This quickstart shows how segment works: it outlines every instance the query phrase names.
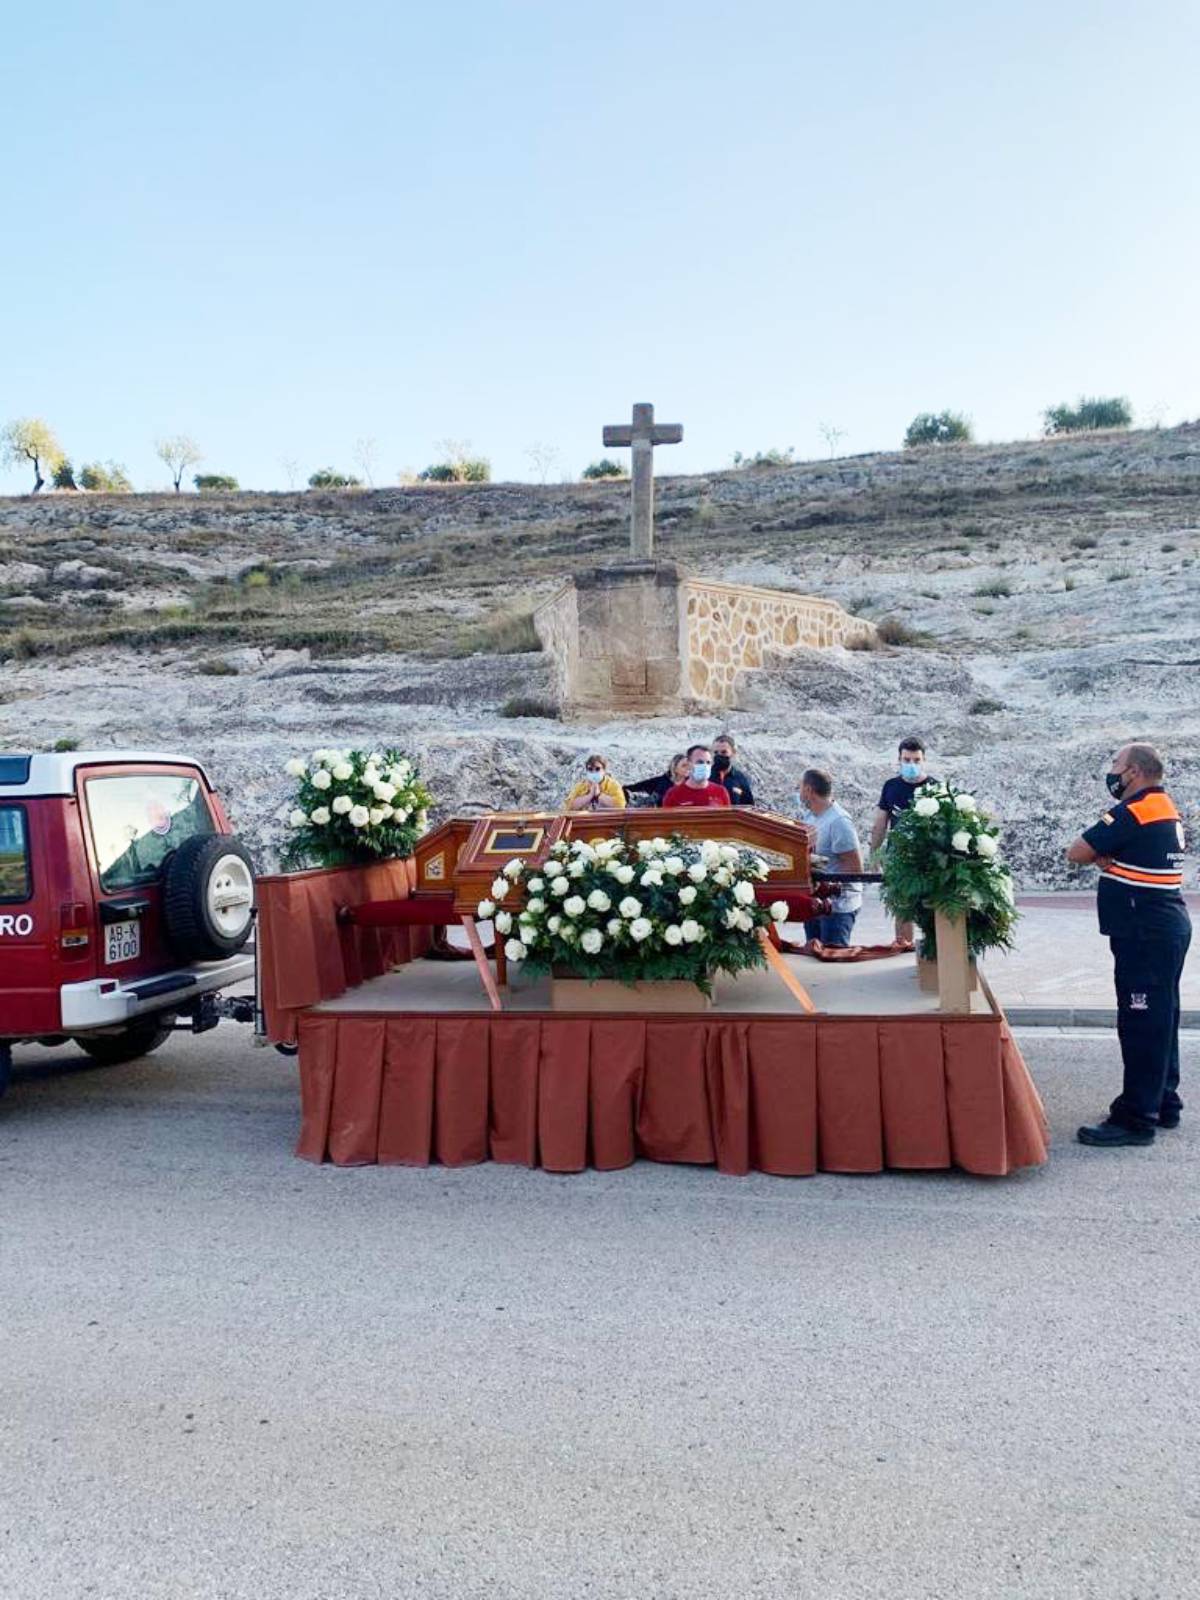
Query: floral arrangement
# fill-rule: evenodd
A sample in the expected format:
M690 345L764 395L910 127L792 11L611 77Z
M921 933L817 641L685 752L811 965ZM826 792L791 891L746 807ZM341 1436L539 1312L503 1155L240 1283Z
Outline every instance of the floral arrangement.
M285 869L314 865L332 866L408 857L427 826L427 810L433 802L412 761L396 748L378 751L316 750L309 761L296 757L287 762L284 771L298 782L297 792L286 814L292 833L281 855Z
M891 828L884 856L882 899L895 918L917 924L922 936L922 956L935 956L934 913L966 918L967 948L973 956L991 948L1010 948L1017 916L1010 870L999 856L999 830L971 795L948 785L927 784Z
M630 841L616 837L556 843L542 866L510 860L477 908L478 919L492 921L509 960L537 973L561 967L590 980L685 980L710 994L712 976L765 966L760 932L772 922L786 921L788 909L781 900L766 908L758 901L755 884L766 878L769 867L755 852L712 841L676 837Z

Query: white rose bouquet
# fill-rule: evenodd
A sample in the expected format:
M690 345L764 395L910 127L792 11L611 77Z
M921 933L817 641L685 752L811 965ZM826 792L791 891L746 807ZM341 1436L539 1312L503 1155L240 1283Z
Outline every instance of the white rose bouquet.
M773 921L787 920L786 904L762 905L755 888L767 878L767 864L752 851L710 841L677 837L631 842L616 838L556 843L545 862L532 867L513 861L504 869L515 890L525 895L523 905L506 898L503 910L497 908L498 880L476 910L481 921L493 916L498 934L510 934L504 947L508 961L539 973L562 967L590 979L691 981L708 994L714 974L765 966L760 933Z
M373 751L321 749L308 758L293 758L286 763L285 772L297 782L296 793L286 816L292 832L281 855L284 868L362 864L381 859L407 858L427 826L427 811L434 802L411 759L398 749L388 748Z
M925 784L914 801L893 824L884 856L882 898L896 919L916 923L922 934L922 955L934 956L934 912L966 919L968 947L973 956L991 948L1010 948L1017 916L1010 870L999 855L999 830L971 795L948 785Z

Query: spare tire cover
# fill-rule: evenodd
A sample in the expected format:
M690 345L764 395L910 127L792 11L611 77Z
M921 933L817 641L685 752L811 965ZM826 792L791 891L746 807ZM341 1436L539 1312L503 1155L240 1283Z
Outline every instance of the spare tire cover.
M164 871L162 909L167 942L177 958L190 961L219 959L233 954L247 942L253 925L254 902L254 867L249 853L236 835L202 835L185 840L167 860Z

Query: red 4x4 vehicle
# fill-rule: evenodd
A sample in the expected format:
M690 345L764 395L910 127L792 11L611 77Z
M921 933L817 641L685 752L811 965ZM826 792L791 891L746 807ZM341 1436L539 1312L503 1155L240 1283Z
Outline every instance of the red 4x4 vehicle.
M182 1015L196 1032L217 1023L216 991L254 976L254 954L246 948L254 920L254 869L202 767L187 758L154 753L0 754L0 1093L5 1088L14 1042L74 1040L97 1061L114 1064L145 1054L164 1041Z

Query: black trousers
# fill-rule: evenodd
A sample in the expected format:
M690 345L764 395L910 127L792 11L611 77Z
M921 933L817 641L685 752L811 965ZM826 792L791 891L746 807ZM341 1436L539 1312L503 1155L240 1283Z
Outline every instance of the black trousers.
M1190 929L1184 920L1177 935L1160 938L1111 938L1118 1009L1118 1029L1124 1072L1122 1092L1110 1107L1110 1119L1131 1129L1153 1129L1161 1110L1179 1110L1182 1104L1178 1091L1180 1073L1179 1060L1180 981L1190 941Z

